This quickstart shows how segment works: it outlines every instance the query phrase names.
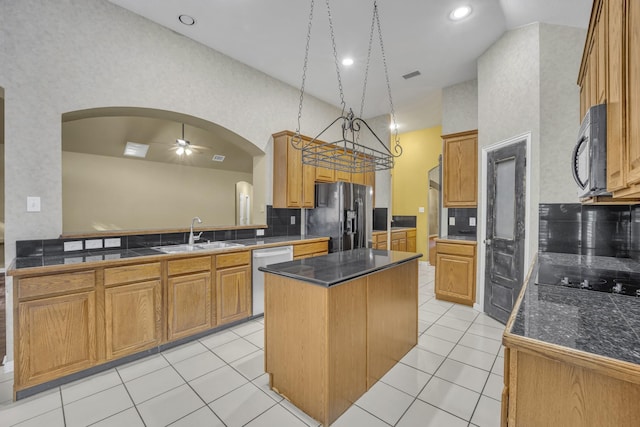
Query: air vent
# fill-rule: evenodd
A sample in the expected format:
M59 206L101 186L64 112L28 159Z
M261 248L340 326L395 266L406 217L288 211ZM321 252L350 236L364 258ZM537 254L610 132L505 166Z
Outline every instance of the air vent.
M421 75L420 71L417 70L410 73L406 74L402 76L404 79L408 79Z
M145 158L150 145L131 142L127 142L125 147L124 154L126 156L142 158Z
M225 158L225 156L223 155L219 155L217 154L213 156L212 161L221 162L223 162Z

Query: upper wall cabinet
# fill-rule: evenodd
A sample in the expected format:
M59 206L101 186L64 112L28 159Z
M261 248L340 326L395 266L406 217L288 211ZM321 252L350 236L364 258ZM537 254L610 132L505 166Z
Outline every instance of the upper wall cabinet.
M274 160L273 179L273 208L313 208L314 204L314 188L316 171L314 167L302 164L302 151L291 146L291 141L295 134L294 132L284 131L273 135L274 140L273 155Z
M452 208L457 207L473 207L477 206L477 130L453 134L443 135L443 203L444 207Z
M614 199L634 201L640 199L640 119L640 40L640 5L637 1L627 0L595 0L593 7L578 79L580 90L580 113L582 118L590 106L602 103L607 103L607 188L613 195Z

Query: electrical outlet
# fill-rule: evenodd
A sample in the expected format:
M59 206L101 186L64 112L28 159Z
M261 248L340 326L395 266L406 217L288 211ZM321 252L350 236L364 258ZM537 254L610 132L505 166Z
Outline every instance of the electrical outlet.
M40 212L41 210L41 201L40 197L34 196L28 196L27 199L27 212Z
M455 226L455 217L449 217L449 225L451 226Z
M81 241L70 241L64 242L64 250L65 252L70 251L75 251L82 250L83 248L83 241L79 240Z
M119 238L106 238L108 239L104 239L104 247L107 248L116 248L121 246L121 239Z
M469 226L476 226L476 218L474 217L470 217L469 220Z
M291 225L295 225L296 221L296 217L294 216L289 217L291 218L290 221L291 221Z
M264 229L257 229L256 232L256 236L264 236Z
M418 210L419 213L423 213L425 212L425 208L423 207L419 207Z
M85 243L85 248L88 249L100 249L103 247L103 243L102 239L93 239L91 240L86 240Z

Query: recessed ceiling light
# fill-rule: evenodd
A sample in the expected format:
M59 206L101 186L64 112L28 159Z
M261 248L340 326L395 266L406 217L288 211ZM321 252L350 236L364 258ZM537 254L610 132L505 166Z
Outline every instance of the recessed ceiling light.
M127 142L125 147L124 154L126 156L142 158L145 158L150 145L131 142Z
M467 17L471 14L472 10L470 6L466 5L464 6L460 6L455 9L449 14L449 18L452 20L456 21L461 20Z
M195 20L194 18L188 15L183 14L178 17L178 18L181 23L185 25L190 26L194 25L196 21Z
M344 58L342 61L342 65L346 66L350 66L354 64L354 60L351 58Z

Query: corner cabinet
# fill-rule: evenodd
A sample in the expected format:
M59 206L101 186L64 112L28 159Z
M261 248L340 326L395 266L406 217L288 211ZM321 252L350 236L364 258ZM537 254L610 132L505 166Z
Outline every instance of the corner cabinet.
M471 306L475 303L476 279L476 242L447 240L436 240L436 264L435 291L436 299L459 303Z
M588 107L605 102L607 106L607 190L613 194L613 200L605 198L601 201L627 201L632 202L640 200L640 123L638 119L640 112L640 4L633 0L595 0L593 6L578 79L580 90L580 118L584 117ZM597 203L600 198L583 200L585 202Z
M449 208L462 207L464 208L477 206L477 146L478 136L477 129L473 131L463 132L454 134L442 135L443 143L443 206Z

